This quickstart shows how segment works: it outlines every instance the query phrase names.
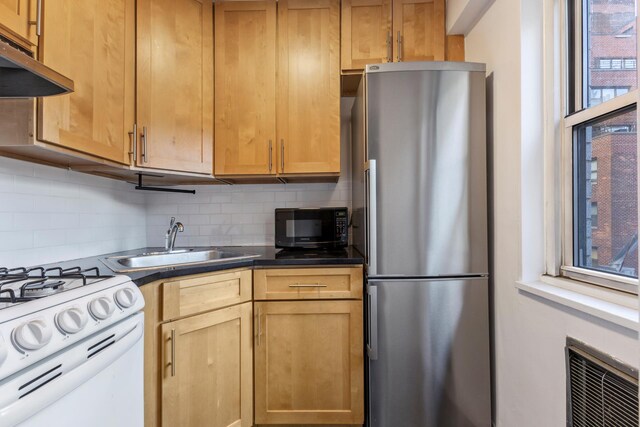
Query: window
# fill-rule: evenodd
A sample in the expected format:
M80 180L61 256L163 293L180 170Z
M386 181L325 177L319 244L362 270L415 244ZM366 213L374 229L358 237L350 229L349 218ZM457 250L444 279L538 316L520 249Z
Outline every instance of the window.
M610 69L611 67L611 59L600 59L599 64L599 68L602 69Z
M613 69L617 69L636 70L636 58L599 58L597 60L595 68L608 70Z
M610 91L591 102L588 92L590 88L616 87L637 88L637 73L627 71L636 68L636 30L635 26L636 8L636 0L569 0L569 9L573 11L574 21L572 27L580 38L574 38L574 58L575 64L584 64L576 75L576 92L580 93L583 99L581 104L575 104L586 108L613 98L620 95Z
M564 139L566 168L571 173L565 175L564 222L565 228L560 273L566 276L593 283L637 293L638 263L638 226L637 121L636 24L636 0L566 0L568 4L568 30L569 54L567 64L567 95Z
M590 207L590 222L591 228L597 228L598 224L598 203L596 202L591 202Z
M618 96L625 94L629 92L629 87L589 87L589 102L590 106L594 106L607 101L611 100Z

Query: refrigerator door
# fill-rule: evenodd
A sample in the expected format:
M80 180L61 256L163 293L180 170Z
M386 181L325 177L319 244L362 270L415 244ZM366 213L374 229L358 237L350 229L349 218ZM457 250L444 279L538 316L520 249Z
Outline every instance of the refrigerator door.
M354 140L354 148L364 159L364 166L354 168L362 177L354 178L364 189L365 218L376 218L370 225L365 244L370 276L406 276L423 277L483 274L488 272L485 106L485 71L466 71L470 64L435 63L437 70L414 70L421 64L387 64L368 66L362 95L356 102L364 100L364 113L354 105L358 125L365 123L364 137L360 132ZM359 207L355 200L359 193L354 191L354 207ZM402 67L409 67L409 71L396 71ZM376 171L373 175L371 166L374 162ZM368 71L378 66L378 72ZM366 241L372 241L369 248Z
M491 404L488 293L488 279L484 277L471 279L370 281L367 286L368 298L369 408L369 427L417 426L424 427L489 427L491 423Z

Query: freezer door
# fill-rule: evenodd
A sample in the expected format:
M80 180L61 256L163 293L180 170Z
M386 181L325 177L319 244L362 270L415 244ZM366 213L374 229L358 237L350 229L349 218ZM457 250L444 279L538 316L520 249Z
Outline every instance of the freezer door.
M366 250L376 259L367 260L370 276L453 276L488 272L485 107L485 72L449 71L409 71L366 74L365 85L366 95L357 100L366 104L364 119L366 124L363 168L354 166L354 172L363 176L353 178L359 182L371 181L363 196L354 190L354 207L359 206L359 198L365 199L365 215L376 219L369 231L369 239L376 243ZM366 169L375 161L376 165L375 183ZM361 152L362 131L353 144ZM356 121L360 127L363 120L360 112Z
M367 342L369 382L369 427L417 426L422 427L489 427L491 422L490 355L488 297L488 278L453 280L422 280L371 281L367 284L368 298L368 333Z

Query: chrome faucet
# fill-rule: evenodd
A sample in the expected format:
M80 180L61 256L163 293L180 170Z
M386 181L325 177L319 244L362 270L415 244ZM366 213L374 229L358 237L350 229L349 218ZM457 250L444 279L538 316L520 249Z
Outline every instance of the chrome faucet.
M184 232L184 225L180 222L176 222L176 218L172 216L169 227L165 236L165 250L170 252L174 250L175 241L178 232Z

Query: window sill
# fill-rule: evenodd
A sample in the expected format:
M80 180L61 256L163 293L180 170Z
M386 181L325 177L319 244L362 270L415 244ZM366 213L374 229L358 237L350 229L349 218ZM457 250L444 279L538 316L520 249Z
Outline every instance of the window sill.
M638 305L638 296L598 287L567 279L548 276L542 276L539 281L525 283L517 281L516 286L520 291L531 294L610 322L638 332L640 324Z

